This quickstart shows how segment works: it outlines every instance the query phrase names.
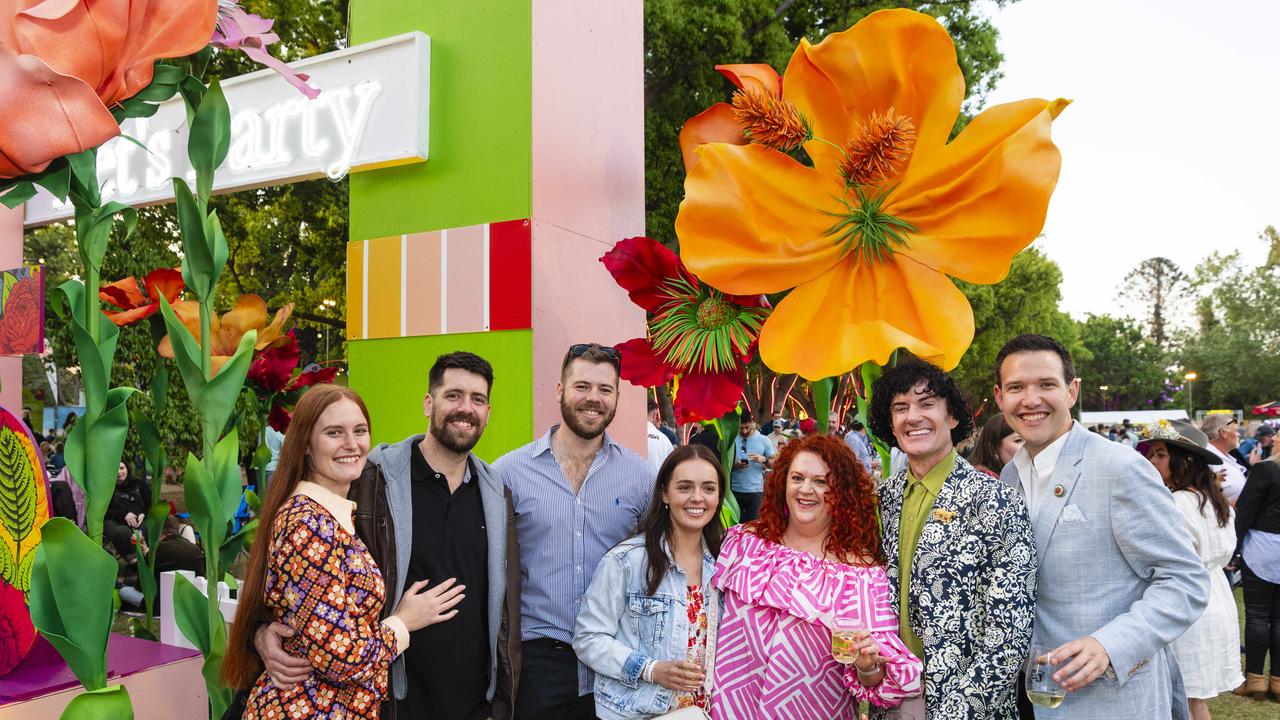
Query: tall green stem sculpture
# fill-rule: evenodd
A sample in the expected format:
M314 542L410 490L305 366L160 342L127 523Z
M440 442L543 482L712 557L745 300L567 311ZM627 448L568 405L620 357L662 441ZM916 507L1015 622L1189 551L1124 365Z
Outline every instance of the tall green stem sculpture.
M234 427L228 428L253 355L256 332L246 333L233 356L215 372L212 362L211 324L216 285L228 259L228 248L216 212L208 209L215 171L227 157L230 137L230 112L218 81L198 93L184 87L183 97L188 106L189 128L188 153L197 178L195 193L181 177L173 180L183 252L182 273L187 288L200 306L198 339L183 325L166 299L161 301L161 310L171 339L176 365L193 404L201 418L203 451L201 458L190 452L185 461L184 488L188 511L205 547L207 593L203 593L181 576L174 589L175 618L181 631L205 656L203 671L209 693L211 717L221 717L230 699L230 692L220 684L219 676L227 642L226 626L221 614L217 586L224 573L221 551L230 534L229 525L242 496L238 456L238 437Z

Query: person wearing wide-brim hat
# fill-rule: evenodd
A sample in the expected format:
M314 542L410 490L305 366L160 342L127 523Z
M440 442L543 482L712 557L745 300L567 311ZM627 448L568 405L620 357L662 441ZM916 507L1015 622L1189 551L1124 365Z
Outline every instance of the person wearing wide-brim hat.
M1135 448L1149 457L1147 446L1153 442L1161 442L1180 448L1201 459L1208 465L1217 465L1222 463L1221 458L1208 449L1208 437L1200 430L1186 420L1176 420L1168 421L1163 420L1147 425L1143 428L1139 442ZM1162 476L1168 485L1168 479L1162 471Z
M1184 680L1192 720L1210 720L1206 700L1239 686L1244 680L1240 670L1237 608L1229 584L1221 569L1230 562L1235 550L1234 510L1223 493L1218 475L1210 466L1221 464L1222 459L1209 449L1207 436L1188 422L1176 420L1147 425L1137 448L1152 464L1171 491L1198 556L1210 573L1209 601L1203 615L1171 646Z

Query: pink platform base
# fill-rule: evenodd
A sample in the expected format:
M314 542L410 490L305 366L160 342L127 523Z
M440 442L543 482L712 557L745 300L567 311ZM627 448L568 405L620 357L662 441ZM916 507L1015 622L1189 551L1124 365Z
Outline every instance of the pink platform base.
M108 641L109 684L123 684L129 692L136 720L203 716L208 700L201 669L203 661L198 652L150 641L113 634ZM82 689L68 666L45 639L39 637L30 654L9 674L0 678L0 717L4 720L46 720L59 717L65 707Z

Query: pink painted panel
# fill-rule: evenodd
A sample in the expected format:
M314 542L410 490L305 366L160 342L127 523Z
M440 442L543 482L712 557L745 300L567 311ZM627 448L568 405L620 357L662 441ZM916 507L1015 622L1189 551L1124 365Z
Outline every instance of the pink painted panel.
M485 265L486 250L485 235L485 226L471 226L448 230L444 241L446 262L444 283L446 287L446 324L444 333L478 332L485 330L485 305L488 299L487 286L488 274Z
M597 259L612 246L576 234L551 224L535 220L533 226L533 324L534 432L538 436L560 419L555 390L564 354L573 343L591 342L612 345L644 334L644 311L629 300ZM612 437L643 456L647 452L644 390L622 381L617 415L609 432Z
M22 264L23 257L23 222L24 212L22 208L12 210L0 204L0 268L12 268ZM0 406L10 409L16 414L21 406L22 398L22 357L0 357Z
M435 232L409 234L406 239L406 320L405 335L410 336L440 334L441 319L441 232Z
M532 113L533 308L535 434L560 420L554 392L564 351L573 343L591 341L612 344L644 334L644 315L615 283L597 260L616 240L644 233L643 74L643 4L629 0L602 0L590 4L569 0L540 0L533 4ZM622 382L618 415L610 432L618 440L642 454L646 453L644 390Z
M586 3L576 0L539 0L532 4L532 211L534 219L546 221L595 239L611 241L644 233L644 172L643 3L632 0L602 0Z

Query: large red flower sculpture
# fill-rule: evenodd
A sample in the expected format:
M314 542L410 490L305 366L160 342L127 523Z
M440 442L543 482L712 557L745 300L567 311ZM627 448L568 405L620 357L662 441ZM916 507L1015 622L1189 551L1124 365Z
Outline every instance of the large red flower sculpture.
M316 369L293 375L300 361L300 351L293 330L285 335L286 341L261 353L251 364L248 374L248 381L254 385L264 403L269 403L271 407L268 419L270 426L281 433L286 432L291 416L288 407L291 395L311 385L332 382L339 370L335 367Z
M649 237L634 237L620 241L600 259L620 286L628 291L630 299L649 313L648 337L630 340L615 346L622 356L621 377L642 387L654 387L678 377L674 408L681 423L715 419L732 410L740 398L745 380L744 366L751 356L761 326L769 313L769 304L763 296L727 295L703 283L687 270L677 255Z

